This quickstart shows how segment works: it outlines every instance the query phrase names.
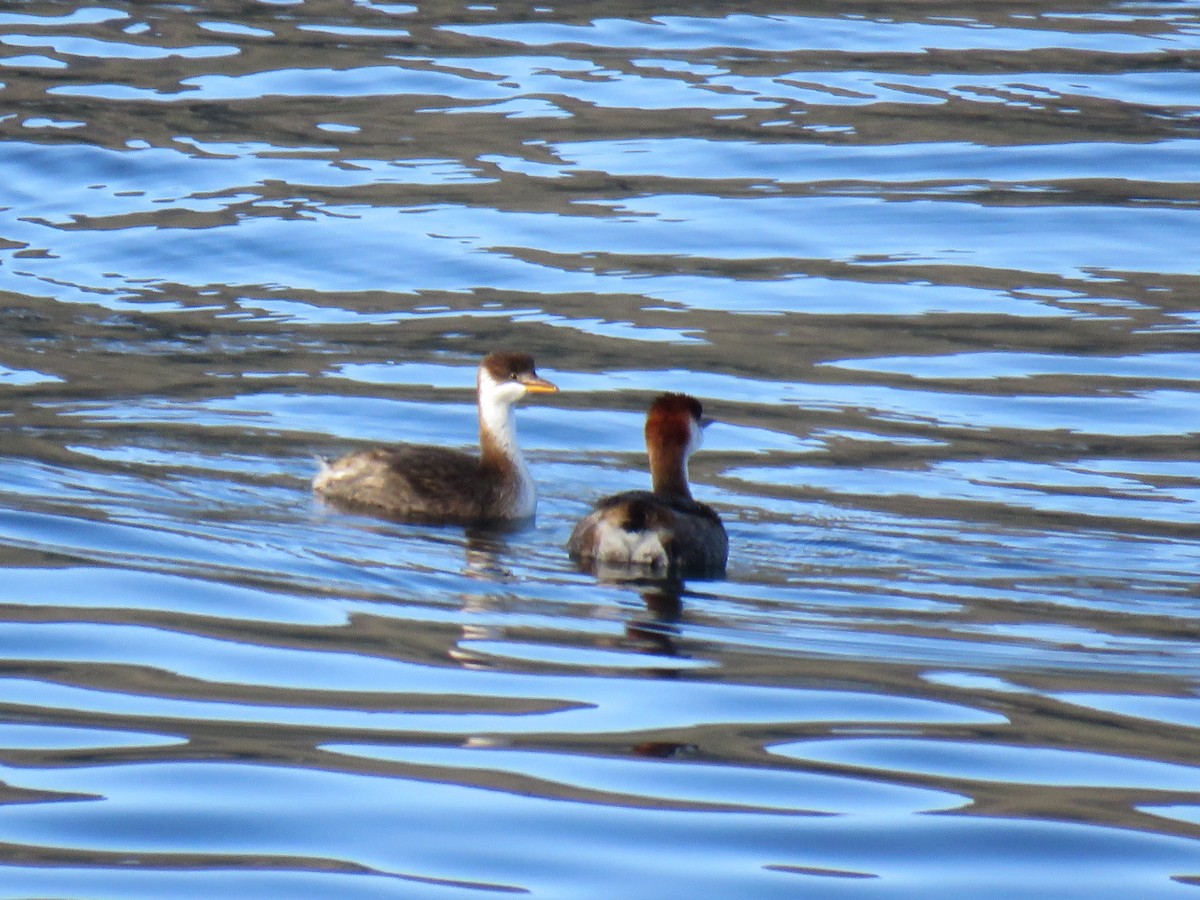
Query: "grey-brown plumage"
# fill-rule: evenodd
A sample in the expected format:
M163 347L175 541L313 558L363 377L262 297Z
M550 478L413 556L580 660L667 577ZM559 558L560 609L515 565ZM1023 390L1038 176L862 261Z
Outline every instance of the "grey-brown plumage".
M685 394L663 394L654 401L647 416L645 432L652 477L652 491L630 491L604 498L596 504L594 510L577 524L568 542L569 554L587 568L628 567L684 577L714 577L723 574L728 556L728 539L723 525L715 509L692 498L687 478L687 459L702 443L701 402Z
M478 456L437 447L399 445L372 449L352 454L324 467L318 475L313 485L322 498L346 509L382 512L392 517L422 521L471 522L510 518L505 511L511 508L519 493L518 486L485 471Z
M558 388L537 376L532 357L524 353L494 352L483 359L477 378L480 427L480 452L479 456L453 449L420 445L396 445L352 453L330 464L323 463L313 483L314 490L325 500L341 508L378 513L395 518L425 522L465 524L512 521L532 517L536 507L536 489L516 440L512 406L530 392L554 392Z

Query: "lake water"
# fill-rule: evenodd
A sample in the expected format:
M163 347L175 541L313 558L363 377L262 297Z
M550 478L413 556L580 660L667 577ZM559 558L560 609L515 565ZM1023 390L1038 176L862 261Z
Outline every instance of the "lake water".
M516 893L545 898L1198 898L1200 888L1200 4L1193 2L730 4L574 4L9 1L0 14L0 898L462 898ZM480 356L497 346L528 350L562 393L523 405L518 428L541 492L537 523L509 534L414 526L322 510L309 495L315 457L400 439L469 448L477 438L472 383ZM683 586L600 582L570 566L563 543L594 498L647 484L640 424L661 390L693 392L715 421L691 469L696 494L723 514L732 542L727 578Z

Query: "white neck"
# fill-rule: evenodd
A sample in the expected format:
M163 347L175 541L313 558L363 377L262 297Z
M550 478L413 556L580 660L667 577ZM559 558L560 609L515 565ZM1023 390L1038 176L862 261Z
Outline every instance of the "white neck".
M481 402L479 410L481 441L489 441L498 450L520 467L524 468L524 460L517 439L515 419L512 404L499 402L485 403Z
M503 457L507 474L513 481L515 489L514 503L518 517L532 515L536 506L536 488L517 440L514 404L524 393L524 388L508 384L499 385L483 379L480 386L479 399L480 438L485 454L491 449Z

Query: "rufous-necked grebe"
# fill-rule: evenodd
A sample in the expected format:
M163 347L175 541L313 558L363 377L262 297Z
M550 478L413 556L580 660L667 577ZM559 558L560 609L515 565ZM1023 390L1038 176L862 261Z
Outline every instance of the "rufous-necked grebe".
M528 394L558 391L556 386L538 376L531 356L520 352L492 352L483 359L477 376L481 455L476 455L442 447L404 444L352 453L329 464L323 461L312 487L324 499L345 508L376 512L395 518L437 523L462 524L517 521L534 516L537 491L517 442L513 406Z
M630 491L604 498L575 527L567 545L570 556L588 567L625 566L649 568L654 574L671 574L686 577L715 577L723 573L728 556L728 540L723 524L713 508L692 498L687 477L688 458L703 442L701 402L686 394L670 393L659 396L649 408L645 429L653 491Z

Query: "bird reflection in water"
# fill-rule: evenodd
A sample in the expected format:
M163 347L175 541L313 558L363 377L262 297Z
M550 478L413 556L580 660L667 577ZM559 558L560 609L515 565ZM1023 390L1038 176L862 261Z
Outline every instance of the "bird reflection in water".
M678 643L683 609L682 597L685 583L680 579L672 578L655 582L643 579L636 587L645 608L644 613L631 617L625 625L625 634L629 645L641 651L670 656L680 656Z
M495 526L466 529L465 560L466 564L463 574L469 578L487 581L507 583L516 580L513 572L501 562L510 547L506 538L509 534L522 530L522 526Z
M503 562L508 550L507 534L521 529L515 527L481 527L467 529L466 534L464 576L478 581L497 585L514 583L517 577ZM503 640L503 630L499 625L481 622L463 622L461 640L448 650L449 655L466 668L495 670L501 667L502 661L487 654L477 652L469 648L471 644ZM491 618L497 613L498 599L494 590L462 593L462 613Z
M462 612L479 617L480 621L463 623L459 644L449 650L450 655L465 667L493 669L503 665L502 660L472 649L473 645L507 640L504 627L492 621L511 597L506 591L489 590L484 585L516 585L519 576L504 562L510 550L508 536L514 529L469 529L466 533L464 575L481 583L480 590L462 593ZM617 645L643 653L664 656L678 656L679 623L682 617L685 582L675 575L663 576L648 574L644 567L606 566L584 569L597 576L598 583L629 588L641 598L641 608L626 620L623 637ZM675 673L675 668L664 668L659 674L670 675Z

